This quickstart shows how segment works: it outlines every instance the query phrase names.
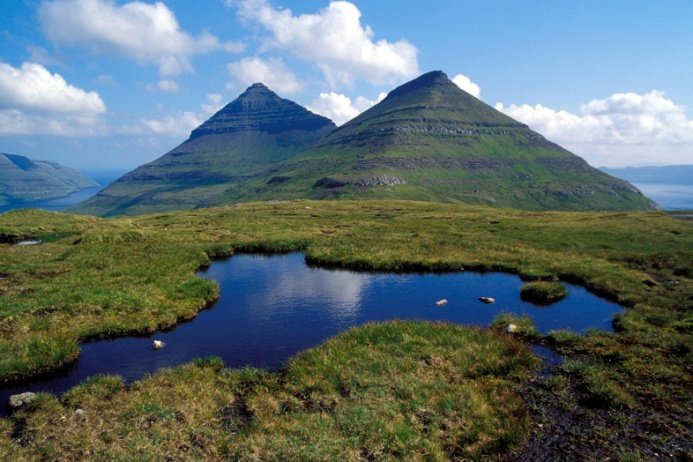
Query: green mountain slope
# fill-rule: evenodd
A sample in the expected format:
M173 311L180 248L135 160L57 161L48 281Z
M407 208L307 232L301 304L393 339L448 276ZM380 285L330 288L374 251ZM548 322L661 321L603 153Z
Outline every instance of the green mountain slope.
M590 166L580 158L458 88L444 73L435 70L393 90L383 101L333 132L310 150L286 162L281 170L271 173L284 179L280 184L273 183L269 174L233 186L207 204L215 205L240 201L297 198L391 198L487 204L534 210L548 209L569 210L633 210L655 208L654 204L629 183L612 177Z
M77 206L73 211L103 215L129 214L197 207L226 190L230 185L243 183L274 168L276 164L291 157L333 130L335 126L329 119L314 114L293 102L279 97L262 84L254 84L241 95L192 132L189 139L160 158L125 175L91 199Z
M194 131L188 140L161 158L126 175L93 198L77 207L76 211L102 215L129 214L218 205L257 200L360 198L388 198L485 204L532 210L635 210L656 208L655 204L628 183L593 168L580 158L458 88L441 71L434 71L396 88L381 102L340 128L290 101L281 99L261 84L256 84Z
M99 186L98 184L77 171L54 162L33 160L23 156L0 153L0 205L11 203L19 203L59 198L89 187Z

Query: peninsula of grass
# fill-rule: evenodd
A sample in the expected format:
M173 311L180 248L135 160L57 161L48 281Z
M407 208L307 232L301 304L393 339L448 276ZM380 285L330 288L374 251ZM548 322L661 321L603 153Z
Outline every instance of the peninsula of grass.
M558 282L548 281L533 281L524 284L521 288L520 293L522 299L538 305L549 305L563 299L568 295L568 291L566 287Z
M593 331L582 337L559 332L545 339L568 358L550 378L521 384L529 436L512 456L524 461L545 457L557 459L576 453L587 459L651 459L662 453L685 459L693 456L690 436L693 381L691 352L693 325L693 221L661 212L606 213L588 212L531 212L449 204L397 201L340 202L301 201L282 203L254 203L230 207L107 219L31 210L0 214L0 381L13 381L59 368L78 358L80 341L156 330L193 317L219 295L216 283L196 277L194 272L214 259L242 251L303 251L312 264L379 270L448 271L466 269L514 272L528 279L562 280L582 285L629 308L614 320L615 333ZM23 421L30 422L32 410L0 422L0 446L22 454L28 439L60 430L61 418L43 420L19 442L16 437ZM138 442L121 438L122 432L108 437L113 459L137 459ZM185 418L189 447L197 444L197 432L206 432L206 414L192 413ZM139 382L130 393L163 376L171 388L186 394L182 379L189 367ZM140 409L154 416L171 415L152 392L141 394ZM30 238L44 241L39 245L16 247L11 242ZM118 400L102 399L99 405L118 413ZM265 437L257 435L252 447L272 447ZM302 440L294 434L286 444L298 449ZM86 449L79 431L71 442ZM382 389L382 396L393 396L397 388ZM152 421L152 436L156 437L159 427ZM325 411L322 417L333 420L335 414ZM87 387L84 397L99 390ZM358 452L363 459L380 457ZM232 424L223 431L237 432Z
M67 393L61 401L44 394L29 409L15 414L9 422L0 422L0 451L11 460L69 460L92 461L115 460L252 460L277 461L444 460L480 460L507 452L526 437L528 421L518 389L531 375L538 362L527 346L507 335L446 324L419 322L394 322L383 324L372 324L340 334L322 346L294 357L283 372L273 373L257 370L227 370L217 358L204 359L173 370L163 370L126 389L118 376L97 376ZM8 436L10 423L14 425L16 445Z

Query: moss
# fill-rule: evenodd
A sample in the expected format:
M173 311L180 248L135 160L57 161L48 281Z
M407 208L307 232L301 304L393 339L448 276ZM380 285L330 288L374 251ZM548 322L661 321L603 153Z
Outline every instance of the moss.
M492 322L492 328L498 331L503 332L524 338L531 341L537 341L541 339L541 335L534 325L530 317L525 315L524 316L520 316L509 313L502 313L497 315Z
M77 358L79 342L97 337L149 331L192 317L216 295L216 287L196 280L194 272L213 257L244 249L270 251L303 249L309 262L342 267L385 270L410 268L418 271L474 269L508 271L547 281L562 280L581 284L630 308L615 319L616 335L590 334L578 339L564 332L551 337L571 361L589 365L594 371L567 375L583 395L595 398L575 405L590 406L589 413L604 412L613 415L613 432L628 434L628 415L664 414L675 424L665 431L652 430L632 444L646 442L662 451L666 444L685 446L685 422L693 388L689 367L693 282L688 277L693 259L693 221L673 218L661 212L633 213L592 213L532 212L446 204L398 201L341 202L248 203L230 208L192 210L130 218L107 219L37 211L18 211L0 214L0 235L32 238L51 235L56 239L38 246L16 247L0 243L0 381L29 376L57 368ZM241 402L237 408L267 413L276 408L297 409L306 403L302 397L286 396L278 401L271 395L256 402L246 401L242 394L229 397L212 412L177 416L188 422L190 458L202 459L210 453L200 423L220 419L220 410ZM244 383L243 390L273 389L275 379L252 379L258 372L247 372L245 383L235 374L216 373L213 367L195 367L163 375L173 391L182 380L211 373L222 382ZM472 370L479 376L468 380L484 381L486 371L516 370L502 362L485 361ZM405 449L411 440L409 428L393 424L392 433ZM343 425L363 419L367 409L353 407ZM122 428L124 434L147 422L145 414ZM390 389L408 403L415 399L405 387ZM327 401L308 404L328 415L334 407ZM358 383L341 376L345 390L359 390ZM377 457L379 448L373 440L372 451L359 457ZM441 411L453 402L440 402ZM122 441L121 435L111 435L114 441ZM132 451L139 443L130 441ZM188 399L185 393L175 399Z
M521 442L527 433L527 422L519 388L531 375L538 362L525 345L510 337L478 329L428 322L392 322L383 324L372 324L346 332L292 359L284 373L272 373L256 370L229 370L220 368L219 359L211 358L171 370L164 370L125 389L119 377L99 376L69 391L61 402L54 399L37 405L32 411L13 416L10 421L21 425L30 436L16 452L30 459L58 460L111 460L116 459L175 460L360 460L369 454L383 460L448 459L483 459L507 452ZM0 448L12 447L12 443L0 425Z
M566 287L560 283L547 281L533 281L523 285L520 292L521 298L526 301L541 305L548 305L559 301L568 295L568 291Z

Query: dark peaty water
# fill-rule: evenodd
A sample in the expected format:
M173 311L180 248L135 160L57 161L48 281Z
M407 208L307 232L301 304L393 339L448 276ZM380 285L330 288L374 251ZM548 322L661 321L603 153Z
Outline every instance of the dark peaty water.
M318 345L333 335L366 322L399 319L424 319L486 326L500 312L530 315L539 330L545 333L552 329L570 329L579 333L591 328L611 330L611 318L623 308L590 293L581 287L568 285L570 295L563 300L548 307L537 307L520 299L519 290L523 282L517 276L501 273L398 274L357 272L307 267L301 253L272 256L240 255L213 264L198 275L216 280L220 285L221 297L213 307L200 313L195 319L168 332L159 332L149 337L129 337L83 344L81 358L73 367L44 379L33 380L0 390L0 413L7 413L5 406L11 394L38 390L60 393L81 382L88 376L101 373L118 374L130 382L162 367L179 365L195 358L217 355L230 367L251 366L277 369L299 351ZM151 349L152 338L166 342L166 347L158 352ZM496 303L488 305L477 300L481 295L496 298ZM447 305L440 307L434 303L443 298L449 300Z

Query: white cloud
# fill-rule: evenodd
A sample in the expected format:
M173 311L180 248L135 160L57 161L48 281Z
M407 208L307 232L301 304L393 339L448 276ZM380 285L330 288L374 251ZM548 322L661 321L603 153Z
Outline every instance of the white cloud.
M155 134L173 136L183 136L187 135L205 120L196 113L187 111L159 119L151 119L145 118L141 119L142 125L150 132Z
M474 83L470 78L462 74L458 74L451 79L460 89L465 91L475 97L480 99L481 90L478 84Z
M61 135L84 134L94 134L99 128L101 115L107 111L99 93L86 91L68 84L61 75L51 73L40 64L25 62L19 69L5 63L0 63L0 132L16 134L54 134Z
M345 95L332 92L327 93L320 93L319 97L312 102L307 108L315 113L322 115L331 119L338 125L342 125L357 116L364 111L381 101L386 97L386 93L380 93L377 100L370 100L364 97L360 96L353 101Z
M219 94L208 94L205 101L201 106L201 111L197 112L187 111L179 112L160 118L142 118L137 125L120 128L121 133L141 135L148 134L152 134L173 137L185 137L189 135L191 131L199 126L222 107L222 96Z
M175 93L179 91L179 87L177 83L175 81L168 79L162 79L157 84L158 88L162 91Z
M181 30L174 13L162 2L151 4L134 1L119 6L113 0L56 0L44 2L39 9L39 18L45 33L54 43L71 46L88 47L95 53L114 53L134 59L142 65L157 65L162 76L169 76L191 71L190 57L195 54L203 53L218 49L224 49L228 51L238 51L243 46L232 43L220 43L216 37L204 32L196 38Z
M271 34L266 46L285 50L299 58L317 65L324 74L329 85L333 88L343 85L350 85L359 80L375 84L389 84L418 74L417 48L405 40L390 43L386 40L373 41L374 32L368 27L361 24L361 13L355 5L346 1L333 1L325 8L314 14L303 14L295 17L290 9L276 9L266 0L240 0L227 3L238 6L241 18L259 24Z
M594 165L605 166L687 163L693 162L693 120L688 119L684 109L666 97L665 92L653 91L642 95L634 93L616 93L604 99L590 101L581 106L579 115L563 110L556 110L540 105L511 105L495 104L497 109L525 123L551 140L563 145Z
M149 92L161 91L166 92L173 93L177 93L180 89L179 85L174 80L168 79L163 79L154 84L150 83L145 86L145 89Z
M229 73L236 83L244 87L244 88L254 83L263 83L272 90L281 94L287 94L296 93L302 90L302 86L294 74L286 67L281 59L277 58L271 58L267 60L256 57L247 57L233 63L228 64L227 68ZM229 87L236 88L233 85Z
M209 115L213 114L223 107L223 96L220 94L214 93L216 94L207 94L207 101L201 105L203 113Z

